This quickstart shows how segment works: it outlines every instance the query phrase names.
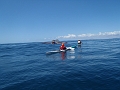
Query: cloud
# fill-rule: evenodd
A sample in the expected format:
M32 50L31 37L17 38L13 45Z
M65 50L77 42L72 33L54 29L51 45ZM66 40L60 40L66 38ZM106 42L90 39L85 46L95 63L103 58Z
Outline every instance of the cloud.
M87 33L89 34L81 34L77 35L73 34L69 34L65 36L59 36L56 38L61 39L70 39L77 38L75 39L80 38L90 38L88 39L93 38L97 38L95 37L99 38L97 37L101 38L105 37L103 38L116 37L120 37L120 31L115 31L111 32L102 32L104 33L100 32L97 34Z
M67 36L59 36L56 38L76 38L76 35L72 34L68 34Z
M98 35L101 36L107 35L105 36L114 35L120 35L120 31L114 31L112 32L106 32L102 33L100 31Z
M96 35L94 34L88 33L90 34L81 34L77 36L79 37L91 37Z

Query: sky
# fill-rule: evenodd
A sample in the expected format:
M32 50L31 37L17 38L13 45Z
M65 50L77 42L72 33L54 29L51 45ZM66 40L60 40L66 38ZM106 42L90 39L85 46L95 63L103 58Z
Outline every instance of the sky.
M50 41L54 39L65 40L89 39L104 38L113 38L120 37L120 0L0 0L0 43L13 43L34 42L39 42Z

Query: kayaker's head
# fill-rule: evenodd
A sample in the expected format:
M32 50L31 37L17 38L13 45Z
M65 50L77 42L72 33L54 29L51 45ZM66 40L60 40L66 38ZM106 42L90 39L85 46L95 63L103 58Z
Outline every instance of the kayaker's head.
M62 43L62 46L64 46L64 43Z

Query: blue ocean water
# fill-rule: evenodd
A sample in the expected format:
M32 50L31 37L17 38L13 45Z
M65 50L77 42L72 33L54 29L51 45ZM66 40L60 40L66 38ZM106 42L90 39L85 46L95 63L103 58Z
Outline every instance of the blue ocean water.
M0 90L120 90L120 39L114 38L116 39L110 39L88 40L82 40L82 45L77 47L75 50L67 51L66 53L64 52L47 55L46 54L47 51L55 50L59 50L60 44L56 45L48 44L43 44L40 42L28 43L6 44L0 44ZM65 44L67 47L77 45L77 41L73 40L75 41L70 41L69 40L67 44Z

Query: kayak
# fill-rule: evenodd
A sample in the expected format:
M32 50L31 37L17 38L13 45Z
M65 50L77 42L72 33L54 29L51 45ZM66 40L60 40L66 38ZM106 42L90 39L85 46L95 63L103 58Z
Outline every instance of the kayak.
M74 50L76 48L70 47L66 47L66 49L65 50L61 50L49 51L45 53L48 54L53 54L63 52L65 52L69 50Z
M50 54L59 53L60 51L61 50L58 50L54 51L50 51L46 52L46 54Z
M70 47L66 47L67 50L74 50L76 48Z
M53 54L62 52L66 52L68 50L57 50L53 51L49 51L45 53L47 54Z
M80 45L82 44L77 44Z

